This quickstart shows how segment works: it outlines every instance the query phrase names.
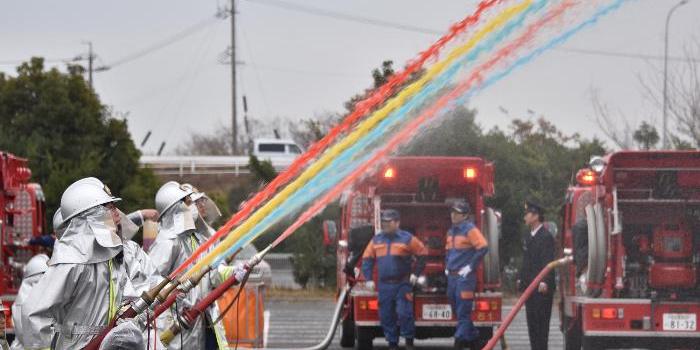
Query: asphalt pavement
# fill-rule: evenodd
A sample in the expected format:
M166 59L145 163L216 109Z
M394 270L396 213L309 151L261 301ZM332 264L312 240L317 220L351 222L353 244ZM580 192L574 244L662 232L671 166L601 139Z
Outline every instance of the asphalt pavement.
M330 326L334 304L334 300L317 299L319 300L268 300L266 306L269 313L267 343L268 348L296 348L309 346L319 343L324 337ZM522 310L506 332L506 338L510 349L524 350L529 349L529 345L524 310ZM550 336L549 345L550 349L563 349L563 336L558 328L558 319L555 306L550 324ZM448 338L437 339L417 340L415 345L421 349L451 349L453 340ZM343 349L339 344L339 330L337 330L332 344L329 349L338 350ZM374 343L375 349L387 349L387 343L382 339L375 339ZM511 309L510 305L505 305L503 312L504 317Z

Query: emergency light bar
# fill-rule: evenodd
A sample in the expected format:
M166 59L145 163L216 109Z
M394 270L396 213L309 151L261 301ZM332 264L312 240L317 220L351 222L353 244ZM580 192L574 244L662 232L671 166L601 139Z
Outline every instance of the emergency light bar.
M385 179L390 179L395 177L395 170L392 168L387 168L384 173L384 175L383 175Z
M477 175L477 172L475 168L469 167L467 168L465 168L463 174L464 178L468 180L472 180L476 179Z
M597 175L593 170L589 169L582 169L577 173L576 177L578 184L584 186L588 186L593 185L595 184L597 179Z

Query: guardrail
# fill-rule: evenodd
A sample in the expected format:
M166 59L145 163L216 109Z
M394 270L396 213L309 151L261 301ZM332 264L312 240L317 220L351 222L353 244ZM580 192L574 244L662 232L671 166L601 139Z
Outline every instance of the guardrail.
M230 174L235 176L246 175L250 173L248 156L142 156L139 161L141 166L150 168L158 175L175 175L179 176L194 175L213 175ZM271 162L276 171L280 171L286 169L292 162L294 158L284 157L266 159Z

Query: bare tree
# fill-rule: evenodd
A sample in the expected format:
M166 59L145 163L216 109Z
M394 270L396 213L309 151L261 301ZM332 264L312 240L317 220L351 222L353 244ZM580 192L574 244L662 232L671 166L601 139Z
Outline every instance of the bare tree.
M590 92L591 98L591 102L593 106L595 115L594 119L598 126L600 131L618 147L624 150L634 148L633 139L633 128L627 117L620 112L613 112L607 104L602 99L598 90L592 88Z
M179 155L204 155L213 156L232 155L231 138L231 130L228 128L221 125L211 134L201 133L192 133L187 141L177 147L175 152Z
M176 154L181 155L232 155L231 136L231 131L229 127L220 123L212 133L192 133L189 139L177 147ZM246 129L247 133L238 135L238 141L239 145L245 145L244 153L248 153L251 147L254 139L264 137L274 137L276 134L282 137L286 137L289 132L287 132L284 121L279 117L271 120L251 119Z
M684 146L682 137L689 138L696 147L700 147L700 57L700 41L695 40L684 49L684 59L681 63L671 67L668 72L668 90L667 94L669 117L669 137L675 148ZM663 71L655 68L649 76L639 76L640 83L643 88L646 97L661 109L663 105ZM674 135L671 131L674 124L678 135Z
M321 139L341 120L342 116L337 113L327 112L319 115L313 118L304 119L292 122L288 122L288 130L291 136L297 144L308 148L313 143Z

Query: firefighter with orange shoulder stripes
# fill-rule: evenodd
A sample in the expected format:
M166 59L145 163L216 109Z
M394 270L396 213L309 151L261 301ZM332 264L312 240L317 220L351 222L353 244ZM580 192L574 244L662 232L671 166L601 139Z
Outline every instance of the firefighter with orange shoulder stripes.
M415 333L415 323L413 311L413 287L418 281L425 266L425 258L427 251L422 242L411 234L400 229L400 216L397 210L389 209L381 212L381 222L382 230L370 241L363 255L362 270L367 286L374 289L373 274L374 266L376 261L378 273L377 286L378 293L380 322L390 349L398 349L399 333L406 341L406 350L412 350ZM412 272L414 257L416 262Z
M455 349L474 348L480 348L478 344L479 332L474 326L471 318L472 306L477 280L475 272L488 250L487 243L481 232L470 219L471 209L468 203L464 201L456 201L451 208L451 215L452 227L448 230L446 240L446 274L448 278L448 297L458 321L455 334Z

